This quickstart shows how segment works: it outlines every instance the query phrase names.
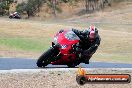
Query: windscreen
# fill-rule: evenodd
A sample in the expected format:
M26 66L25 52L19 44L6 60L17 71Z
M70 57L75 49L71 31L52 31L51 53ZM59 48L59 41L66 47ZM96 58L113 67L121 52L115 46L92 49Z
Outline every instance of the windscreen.
M69 40L80 40L78 36L72 31L69 31L65 33L65 38L67 38Z

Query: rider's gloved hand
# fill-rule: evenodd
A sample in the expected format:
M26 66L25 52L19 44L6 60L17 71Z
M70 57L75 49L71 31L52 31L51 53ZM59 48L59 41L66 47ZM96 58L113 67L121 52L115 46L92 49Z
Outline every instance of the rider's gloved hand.
M78 47L76 47L76 52L80 52L81 54L82 50L82 49Z
M82 56L82 54L83 50L81 48L77 47L76 46L75 50L77 53L80 59Z

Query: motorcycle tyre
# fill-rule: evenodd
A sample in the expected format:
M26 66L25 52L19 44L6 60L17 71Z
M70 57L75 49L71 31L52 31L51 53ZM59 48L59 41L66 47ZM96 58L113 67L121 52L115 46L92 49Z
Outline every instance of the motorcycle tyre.
M49 63L50 65L50 61L51 62L49 58L52 57L53 52L54 48L51 48L49 49L41 55L37 61L37 63L36 63L38 67L44 67L48 65ZM47 60L48 60L48 61L47 62Z

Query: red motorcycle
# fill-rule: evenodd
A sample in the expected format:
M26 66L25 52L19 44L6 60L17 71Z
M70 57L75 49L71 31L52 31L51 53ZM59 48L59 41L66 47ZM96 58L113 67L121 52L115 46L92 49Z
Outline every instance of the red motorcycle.
M74 67L80 64L82 62L79 59L80 55L79 50L80 50L79 45L80 39L73 31L69 30L65 30L56 34L53 40L52 45L50 48L51 49L49 49L41 55L37 61L37 66L40 67L44 67L48 65L48 64L57 65L67 65L69 67Z

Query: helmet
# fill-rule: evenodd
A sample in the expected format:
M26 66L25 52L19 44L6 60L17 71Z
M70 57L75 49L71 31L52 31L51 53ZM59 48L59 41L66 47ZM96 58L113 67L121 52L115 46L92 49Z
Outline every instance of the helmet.
M14 14L17 14L17 12L14 12Z
M96 27L92 25L89 27L89 36L90 40L94 40L98 35L98 31Z

